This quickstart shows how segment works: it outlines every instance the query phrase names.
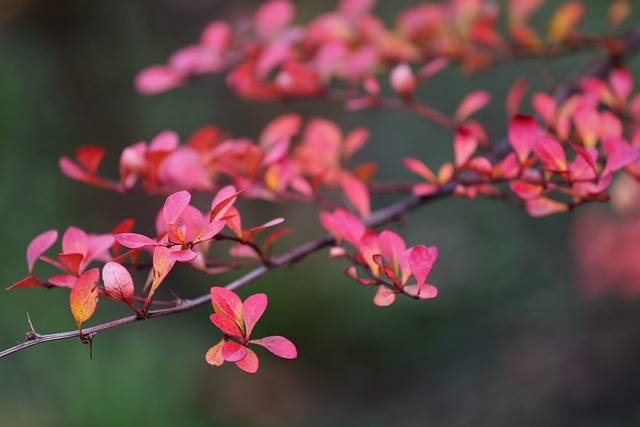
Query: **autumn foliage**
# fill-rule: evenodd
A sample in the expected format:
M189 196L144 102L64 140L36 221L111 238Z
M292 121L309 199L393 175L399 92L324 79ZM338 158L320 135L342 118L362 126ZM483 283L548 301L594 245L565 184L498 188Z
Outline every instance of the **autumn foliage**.
M390 306L399 296L426 301L439 295L436 286L428 281L440 253L428 242L410 247L387 223L436 198L452 196L473 199L487 197L513 204L535 217L571 211L586 203L610 201L611 188L618 176L627 184L622 194L638 196L637 181L640 177L640 95L634 92L634 78L623 61L639 43L637 30L624 29L631 2L612 1L607 16L607 35L583 34L580 23L588 12L581 1L569 0L557 7L545 28L535 28L529 20L546 3L542 0L508 0L504 9L491 0L424 1L399 12L390 25L375 15L375 0L340 0L337 7L304 24L297 21L294 1L273 0L262 3L248 23L211 22L194 44L178 50L163 63L145 68L135 78L135 89L147 96L198 83L199 75L223 74L231 91L249 101L272 102L320 98L342 103L348 112L367 108L402 110L450 131L450 159L434 168L413 153L403 153L402 165L416 177L413 182L384 182L374 179L379 169L390 165L352 161L355 152L365 155L370 132L366 128L342 129L337 123L318 117L307 119L294 113L274 117L255 139L209 124L184 137L166 129L147 141L125 146L119 156L119 171L99 171L106 149L87 145L79 147L72 157L63 156L58 164L65 175L80 182L121 193L145 192L166 196L152 234L135 232L135 222L128 218L105 234L91 234L72 226L62 234L61 247L50 254L59 237L55 229L34 237L27 249L28 276L7 289L34 287L61 287L70 289L70 309L83 342L94 339L82 331L103 298L120 301L132 309L134 321L181 311L211 300L214 312L209 319L223 336L206 354L206 362L217 367L228 361L246 372L256 372L259 366L256 345L286 359L297 358L297 349L289 339L279 336L252 338L252 330L267 308L267 295L255 294L242 301L234 291L251 283L257 277L323 248L351 281L375 289L373 301L377 306ZM421 85L447 68L458 68L465 74L481 72L498 63L526 57L556 57L578 50L595 50L603 56L601 66L554 90L530 93L526 76L512 82L506 99L498 99L480 88L461 98L450 115L421 100ZM286 252L279 240L293 230L281 226L285 218L265 218L263 225L245 225L235 202L239 198L318 205L318 221L329 235ZM227 288L216 286L196 300L156 301L155 293L178 262L210 275L255 268ZM610 234L637 235L638 223L631 220L619 229L598 218L587 219L607 227L594 234L577 235L580 258L587 276L607 279L616 275L611 263L602 260ZM507 135L497 139L477 114L491 103L505 106ZM374 211L371 199L382 193L404 195L401 201ZM55 266L61 273L47 278L35 276L34 269L40 261ZM211 201L204 210L191 204L191 193L209 193ZM637 263L618 262L625 273L640 279ZM132 270L147 270L146 282L133 283ZM217 248L220 241L232 242L225 254ZM602 284L588 283L588 289L597 294Z

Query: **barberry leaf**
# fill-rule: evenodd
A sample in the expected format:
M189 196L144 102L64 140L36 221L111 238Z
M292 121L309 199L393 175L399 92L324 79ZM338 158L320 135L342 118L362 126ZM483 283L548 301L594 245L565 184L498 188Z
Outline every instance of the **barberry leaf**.
M246 357L247 353L247 348L244 346L233 341L228 341L221 347L221 353L225 361L232 362L236 362L240 361Z
M268 304L268 300L266 295L261 293L262 294L256 294L249 297L244 301L242 308L246 330L245 334L246 338L250 337L252 331L255 325L265 311Z
M136 249L141 248L147 246L156 246L160 245L158 242L146 236L140 234L134 233L121 233L115 235L115 240L123 246L132 249Z
M98 284L100 273L98 268L93 268L80 276L77 280L70 293L70 303L71 311L80 332L80 337L84 340L82 334L82 324L92 316L97 306L98 288Z
M35 275L31 274L20 281L9 287L5 288L5 290L9 290L21 288L25 288L45 286L47 283L41 282Z
M283 358L288 359L295 359L298 355L297 350L294 344L289 340L281 336L270 336L264 338L250 341L251 344L256 344L264 347L271 352L276 355Z
M240 329L238 324L232 319L224 314L215 313L210 315L210 319L224 334L242 339L244 335Z
M212 287L210 291L213 307L216 313L228 316L228 317L234 321L244 330L244 324L242 312L242 302L239 296L233 292L223 287Z
M131 276L127 269L120 264L113 262L107 262L102 269L102 277L106 293L110 296L121 301L122 301L131 306L134 294L134 284Z
M257 372L259 365L259 360L255 352L248 348L246 350L246 355L241 361L236 362L236 366L244 371L248 373L253 373Z
M29 273L32 273L35 263L40 256L45 252L54 244L58 237L58 232L55 230L49 230L39 235L32 240L27 249L26 253Z
M429 250L423 246L416 246L411 251L409 258L409 265L414 276L415 277L419 287L423 286L434 264L434 260Z
M224 359L221 352L222 347L226 341L223 339L221 341L212 347L208 350L205 356L206 362L213 366L220 366L224 363Z
M163 216L166 224L174 224L180 216L184 210L189 204L191 197L190 193L186 191L182 191L171 194L166 200L163 209Z
M383 286L379 286L374 297L373 301L375 305L382 307L391 305L395 301L396 297L395 293L389 290Z

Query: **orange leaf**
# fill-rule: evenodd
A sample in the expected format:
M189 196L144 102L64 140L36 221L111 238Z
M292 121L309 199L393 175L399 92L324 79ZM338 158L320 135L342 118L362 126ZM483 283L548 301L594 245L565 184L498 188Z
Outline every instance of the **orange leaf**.
M71 311L80 332L80 338L84 341L82 334L82 324L92 316L97 306L98 289L97 285L99 280L100 273L98 268L94 268L81 275L77 280L70 293L70 303Z

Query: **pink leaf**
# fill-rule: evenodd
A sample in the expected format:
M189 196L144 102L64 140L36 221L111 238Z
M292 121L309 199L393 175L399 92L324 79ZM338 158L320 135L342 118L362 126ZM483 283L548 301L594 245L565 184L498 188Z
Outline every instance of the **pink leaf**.
M246 348L246 356L240 361L236 362L236 366L242 370L248 373L254 373L258 371L259 365L259 360L255 352L248 348Z
M212 287L210 291L213 307L217 314L224 314L237 322L235 323L241 323L243 318L242 311L242 302L238 295L228 289L221 287Z
M242 309L244 317L246 331L245 336L249 338L255 325L266 309L268 302L267 296L264 294L256 294L249 297L244 301Z
M134 294L134 284L131 276L125 267L115 262L109 262L104 265L102 272L102 277L107 294L114 298L131 305Z
M476 150L478 143L477 137L473 134L469 128L465 126L461 126L456 131L454 141L454 148L455 164L458 169L465 164L471 157Z
M193 242L194 244L203 241L209 240L213 238L223 229L227 222L223 220L214 220L206 226L194 240Z
M556 115L557 109L556 103L553 97L545 93L535 93L532 98L532 104L537 113L543 120L547 124L553 123Z
M370 195L367 186L360 180L350 175L344 175L344 176L341 182L343 191L345 195L361 217L367 217L371 214L370 207Z
M417 159L411 158L403 158L403 165L413 173L422 177L427 181L432 182L437 182L437 179L435 175L424 163Z
M423 286L434 264L434 260L429 250L423 246L415 246L412 250L409 257L409 265L419 287Z
M224 334L242 339L243 335L239 327L236 322L229 317L223 314L215 313L210 315L210 319Z
M533 217L539 217L561 212L568 211L568 205L564 203L558 202L552 199L544 197L540 198L526 201L525 204L526 211Z
M405 251L406 247L405 241L397 234L391 231L385 230L379 234L378 242L381 254L389 263L395 271L398 267L400 255Z
M190 193L186 191L181 191L172 194L167 198L163 208L163 216L166 224L174 224L180 216L184 210L189 204L191 197Z
M140 234L134 233L121 233L115 235L115 240L123 246L132 249L136 249L141 248L147 246L157 246L161 244L154 240L146 236Z
M58 237L58 232L55 230L50 230L35 237L28 246L26 254L27 258L28 268L29 273L32 273L35 263L40 256L45 252L54 244Z
M633 90L633 78L631 74L627 68L623 67L615 67L611 72L609 76L609 82L611 86L612 90L616 96L621 102L625 103L629 96Z
M295 7L290 1L284 0L272 0L259 7L254 16L254 29L258 36L263 39L270 39L278 35L293 19L295 15Z
M193 250L189 249L183 249L185 250L180 250L172 251L169 253L169 257L173 260L180 262L186 262L193 261L197 256L197 255Z
M432 285L426 284L422 286L416 285L409 285L404 287L404 290L407 294L416 296L421 299L430 299L435 297L438 295L438 291L436 287Z
M395 301L396 297L395 293L389 290L383 286L379 286L373 301L376 306L382 307L391 305Z
M183 83L183 77L170 68L164 65L155 65L142 70L136 77L135 84L136 89L143 95L154 95L175 88Z
M281 336L270 336L261 339L255 340L251 340L250 343L259 345L264 347L271 352L276 355L283 358L288 359L294 359L298 356L296 347L291 341Z
M509 142L516 154L520 163L524 163L527 159L532 149L535 142L539 137L540 131L538 124L533 116L528 116L517 114L511 119L508 132L509 138Z
M66 254L73 253L80 254L84 256L87 254L89 247L89 239L86 233L82 230L76 227L69 227L63 235L62 240L62 252Z
M247 348L244 346L233 341L227 341L222 347L221 352L223 357L225 361L230 362L236 362L240 361L246 357L247 353Z
M562 145L551 137L541 137L534 143L533 150L540 159L544 166L553 171L560 172L567 170L567 165L566 156Z
M491 94L487 91L480 90L472 92L463 99L455 113L455 116L457 120L461 121L465 120L476 112L481 109L489 103L491 99Z

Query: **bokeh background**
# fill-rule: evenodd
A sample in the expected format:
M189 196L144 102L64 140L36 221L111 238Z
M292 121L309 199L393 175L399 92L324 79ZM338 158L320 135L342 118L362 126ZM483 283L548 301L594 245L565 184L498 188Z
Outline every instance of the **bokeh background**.
M0 360L0 424L6 426L152 425L159 426L574 426L599 427L640 425L640 302L612 294L590 299L582 294L569 239L575 214L533 219L514 207L491 201L445 200L411 213L396 229L406 234L408 244L436 244L441 254L430 280L440 288L439 298L423 303L401 298L390 308L376 308L371 301L373 293L342 276L343 263L328 260L326 250L258 281L240 295L266 291L271 303L255 335L282 334L294 340L301 358L289 362L262 352L259 374L247 375L230 365L215 369L204 363L204 352L220 338L208 319L210 307L113 330L96 337L91 361L88 349L77 341L62 341L34 347ZM208 77L183 88L155 97L144 97L132 90L135 73L146 66L164 61L173 51L196 40L202 28L214 18L236 19L249 13L258 2L213 0L82 1L78 0L0 0L0 130L1 288L7 287L27 275L24 252L29 241L39 232L75 225L92 232L106 232L127 216L138 220L138 231L148 230L163 198L143 195L119 196L72 181L61 175L56 161L84 143L109 147L102 171L115 176L119 150L137 141L148 140L163 129L174 129L185 137L200 126L213 123L238 135L255 138L266 122L287 111L333 119L345 130L364 125L372 130L370 144L357 158L385 163L380 178L410 177L401 167L401 158L409 152L433 165L451 157L451 135L406 113L366 111L346 114L338 103L310 101L285 105L250 103L233 98L221 77ZM511 62L470 77L452 68L428 83L420 95L444 112L452 112L465 94L476 87L490 90L494 97L490 108L480 115L497 137L505 132L503 101L511 82L525 73L537 89L549 78L560 80L594 59L593 54L577 54L560 60ZM75 328L68 306L68 291L36 289L0 293L0 347L5 348L24 340L28 311L38 331L46 334ZM318 214L311 206L246 205L247 223L255 223L284 214L298 235L282 241L280 248L323 234L310 218ZM210 286L224 284L228 277L204 277L182 268L164 286L187 298L205 293ZM609 1L594 0L587 3L586 29L599 32ZM298 1L300 23L333 6L334 1ZM129 314L121 305L103 301L90 325ZM417 2L381 0L377 10L389 22L394 11ZM550 1L536 18L542 24L558 1ZM640 61L630 63L637 78ZM640 22L637 10L628 22Z

